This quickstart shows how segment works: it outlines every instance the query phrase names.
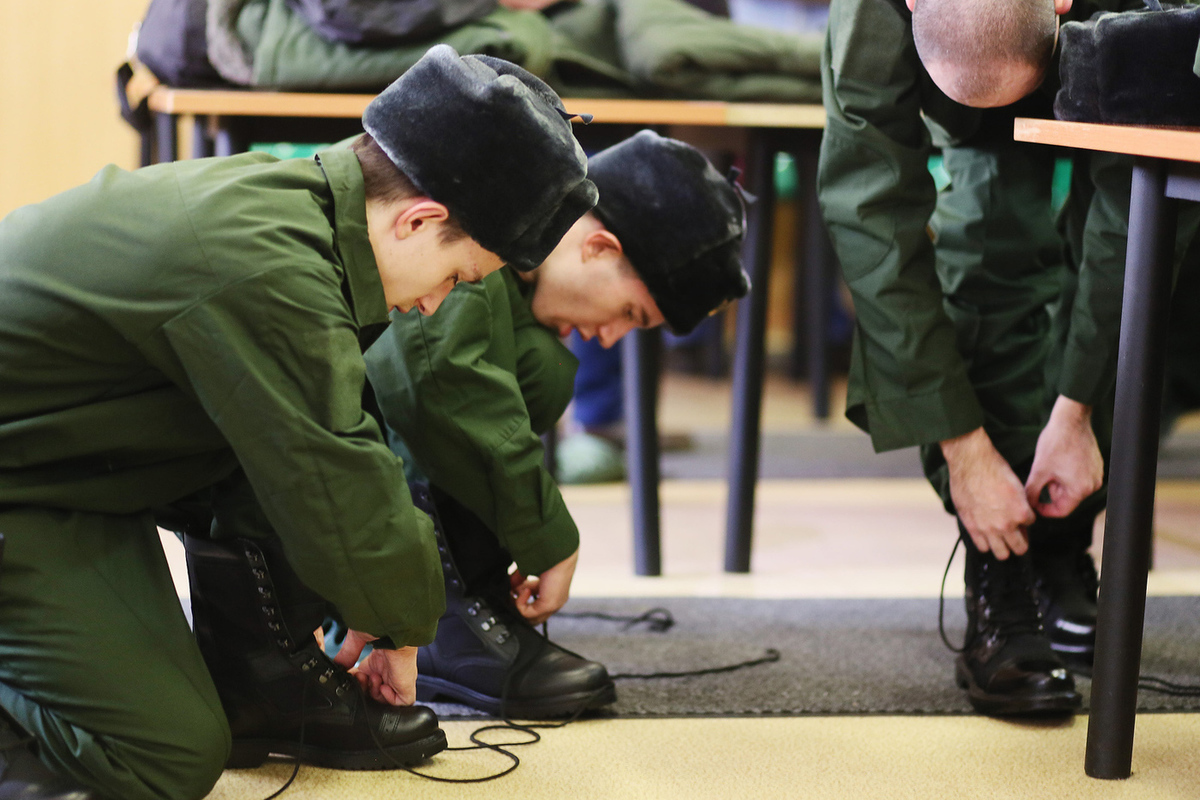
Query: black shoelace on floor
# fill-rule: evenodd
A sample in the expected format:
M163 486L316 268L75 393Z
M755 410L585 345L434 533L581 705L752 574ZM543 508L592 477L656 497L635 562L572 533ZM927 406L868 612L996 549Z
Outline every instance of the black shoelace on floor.
M689 677L725 673L779 661L781 657L781 652L774 648L766 648L762 657L727 665L685 671L641 673L618 673L609 675L612 680L629 679L652 679ZM627 630L639 624L645 624L650 631L661 633L670 629L676 622L668 609L656 607L640 615L614 615L601 612L561 612L556 616L568 618L590 618L624 623L622 630Z
M394 766L418 777L442 783L480 783L495 780L511 773L520 766L520 758L508 748L532 745L542 740L539 730L562 728L578 720L588 709L592 701L605 692L605 688L599 689L581 702L569 717L561 721L529 724L516 721L509 717L506 710L510 684L515 671L510 669L502 689L500 722L480 726L469 735L472 745L446 748L443 752L489 750L507 758L511 763L499 772L473 778L450 778L432 775L402 764L388 753L372 728L367 729L379 753ZM782 653L774 648L767 648L762 657L732 664L686 671L612 674L610 679L666 679L726 673L779 661ZM623 631L642 624L657 634L668 630L676 623L668 609L657 607L639 615L612 615L600 612L560 612L559 617L590 618L624 623ZM487 742L480 736L490 731L514 731L529 737L521 741ZM293 784L301 763L297 757L292 774L284 785L265 800L274 800ZM548 642L548 625L542 624L541 648ZM364 714L366 709L365 691L357 694ZM303 746L304 723L302 718L300 740Z

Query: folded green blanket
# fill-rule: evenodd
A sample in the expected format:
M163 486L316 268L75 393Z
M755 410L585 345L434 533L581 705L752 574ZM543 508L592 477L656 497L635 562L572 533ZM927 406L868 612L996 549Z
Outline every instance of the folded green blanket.
M537 75L548 69L552 32L546 20L540 15L501 9L428 42L382 47L352 45L323 39L283 0L250 0L242 9L237 21L237 32L252 55L253 74L249 84L261 88L304 91L329 91L380 90L418 61L430 47L439 42L448 43L459 52L491 55L521 64Z
M486 16L424 42L380 47L350 44L323 39L283 0L247 0L228 15L236 18L236 28L215 33L248 61L237 70L213 60L226 79L253 87L298 91L379 91L411 66L434 44L447 43L461 53L489 54L515 62L544 79L566 96L650 96L776 102L819 102L820 94L819 68L821 35L802 36L739 25L696 9L681 0L584 0L549 17L540 13L499 8ZM215 36L210 19L210 40Z
M824 34L799 35L738 24L707 13L680 0L609 0L617 9L616 33L622 65L642 81L675 96L743 101L821 102L819 66Z

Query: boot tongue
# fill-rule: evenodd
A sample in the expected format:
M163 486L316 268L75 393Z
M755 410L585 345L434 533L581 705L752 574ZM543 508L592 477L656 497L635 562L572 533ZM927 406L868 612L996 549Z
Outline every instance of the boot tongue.
M988 582L988 602L991 607L991 618L1009 635L1038 633L1041 626L1038 611L1032 590L1031 578L1025 559L1013 556L1003 561L993 559Z
M505 616L508 611L515 612L509 577L506 573L488 575L487 578L475 581L475 585L468 587L467 594L482 598L492 607L493 611Z

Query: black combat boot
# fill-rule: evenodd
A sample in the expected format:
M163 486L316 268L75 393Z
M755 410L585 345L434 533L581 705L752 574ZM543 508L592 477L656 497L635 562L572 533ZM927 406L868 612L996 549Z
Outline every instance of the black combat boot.
M0 709L0 800L98 800L98 796L75 782L50 770L36 755L37 741L4 711Z
M356 770L389 769L416 763L446 748L446 739L432 710L421 706L395 707L374 701L363 692L355 677L331 661L319 647L312 633L324 619L324 601L301 583L285 560L279 541L214 540L185 536L195 634L219 694L232 731L233 747L227 767L242 768L261 765L271 753L291 755L306 763L329 768Z
M1007 560L998 560L990 553L979 553L964 534L967 544L966 597L968 628L964 650L956 662L956 682L966 690L972 706L981 713L994 716L1040 715L1071 712L1080 706L1081 698L1065 665L1051 648L1034 598L1028 557L1011 555Z
M1093 660L1096 631L1098 578L1094 560L1088 551L1092 541L1093 518L1084 521L1040 519L1030 530L1030 553L1035 592L1051 646L1070 667L1090 668Z
M497 716L522 719L541 719L568 716L582 709L593 709L616 701L615 687L603 665L585 659L549 641L517 612L510 597L507 567L511 560L496 542L496 538L472 513L438 492L437 509L446 511L445 517L433 514L445 579L448 609L439 622L435 642L418 650L418 700L450 699ZM431 513L434 503L427 487L413 487L414 503ZM457 526L459 546L451 548L441 524ZM460 573L455 560L460 552L471 566L467 576Z

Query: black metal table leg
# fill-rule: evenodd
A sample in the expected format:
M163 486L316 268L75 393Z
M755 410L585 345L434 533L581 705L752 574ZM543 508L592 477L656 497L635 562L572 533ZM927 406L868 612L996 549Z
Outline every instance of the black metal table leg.
M1152 528L1161 403L1175 228L1174 201L1165 197L1167 165L1160 160L1138 158L1134 166L1119 351L1107 513L1085 769L1092 778L1126 779L1130 774Z
M228 117L219 117L216 124L215 147L215 155L220 156L227 156L245 152L248 146L244 141L237 128L236 121Z
M627 472L632 498L635 565L636 574L646 576L661 575L659 479L659 454L656 418L658 363L658 331L634 330L622 341L623 397L627 430L626 443Z
M177 114L155 113L156 137L156 163L174 162L177 158Z
M193 124L192 158L203 158L212 156L214 152L213 141L209 135L209 118L205 115L195 115Z
M827 420L830 413L830 386L828 361L830 306L832 294L832 251L818 201L816 181L818 154L818 145L807 147L797 155L803 198L804 247L803 251L805 284L804 324L807 332L807 370L812 400L813 415L816 419ZM800 314L800 306L793 313Z
M155 163L155 133L148 129L144 129L139 134L139 166L143 167L151 165Z
M751 129L749 167L750 191L758 193L758 201L750 210L743 251L752 285L748 296L739 301L733 369L733 406L728 479L729 487L726 525L725 570L729 572L750 572L755 487L757 482L764 365L765 335L774 211L774 164L776 148L767 131Z

